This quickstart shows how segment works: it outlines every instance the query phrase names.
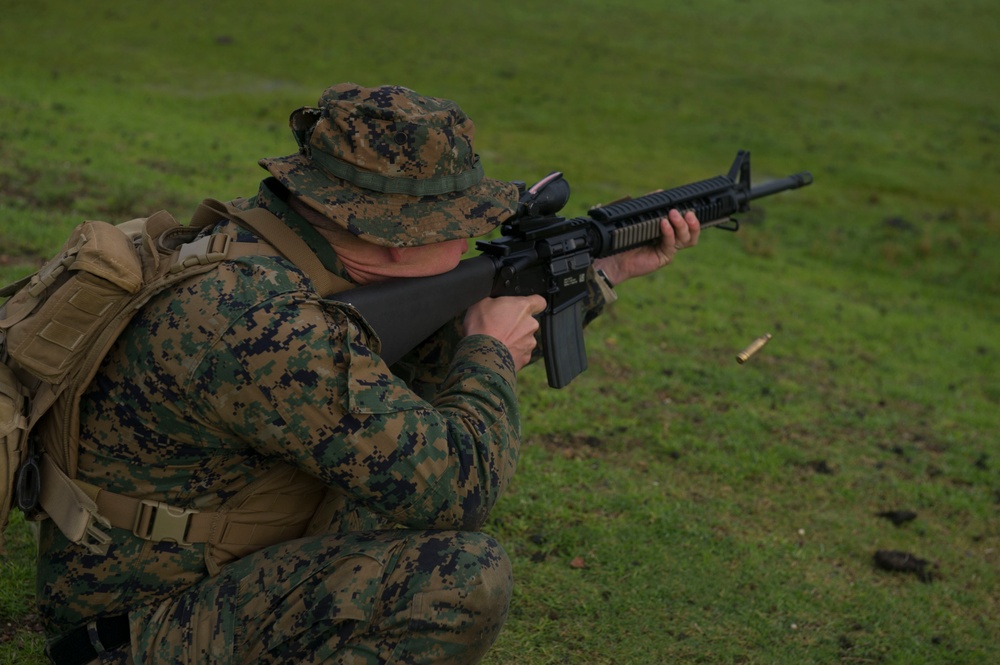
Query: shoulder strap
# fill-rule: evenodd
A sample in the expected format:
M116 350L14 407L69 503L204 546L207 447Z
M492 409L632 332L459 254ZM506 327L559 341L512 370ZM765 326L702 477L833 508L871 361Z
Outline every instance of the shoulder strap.
M240 211L222 202L212 199L205 199L192 217L192 225L199 225L210 215L216 218L221 217L248 227L276 249L286 258L305 272L315 287L317 292L324 298L336 293L346 290L352 286L350 282L328 271L313 250L283 222L270 212L262 208L254 208L244 211Z

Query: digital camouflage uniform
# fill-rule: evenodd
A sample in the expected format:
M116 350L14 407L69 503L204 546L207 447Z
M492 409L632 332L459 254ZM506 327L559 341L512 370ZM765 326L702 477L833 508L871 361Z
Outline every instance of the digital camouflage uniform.
M348 306L318 298L307 275L283 257L263 255L238 258L164 292L145 306L117 341L82 400L78 477L110 491L208 512L233 503L258 478L277 472L278 486L268 497L287 493L308 519L260 526L274 544L254 550L239 541L187 545L142 540L126 529L114 529L108 555L93 554L68 541L50 521L41 524L37 598L47 632L52 640L97 618L127 615L131 644L105 652L100 662L173 663L475 663L493 642L505 619L512 582L509 562L500 545L479 531L514 472L520 443L513 360L501 342L483 335L462 338L457 320L390 369L378 357L379 340ZM471 147L471 123L453 105L395 88L363 89L347 84L329 89L317 109L301 109L291 120L303 147L298 156L261 162L279 179L265 180L251 206L264 207L285 221L303 221L281 200L289 191L357 235L382 245L433 242L485 232L513 207L509 186L479 178L457 193L401 194L363 190L339 181L353 176L343 168L319 181L314 159L319 142L333 153L331 136L355 140L375 152L354 158L357 169L377 158L403 166L376 187L395 188L400 178L425 175L427 160L420 152L443 131L451 142L468 137L453 173L481 169ZM426 127L398 122L393 110L413 103L412 114L432 112ZM256 236L229 220L214 228L250 243ZM348 117L329 110L339 102L356 106ZM372 138L387 134L393 143L381 146ZM417 198L435 204L425 206L422 226ZM344 267L334 260L332 271L346 278ZM604 302L595 294L591 314Z

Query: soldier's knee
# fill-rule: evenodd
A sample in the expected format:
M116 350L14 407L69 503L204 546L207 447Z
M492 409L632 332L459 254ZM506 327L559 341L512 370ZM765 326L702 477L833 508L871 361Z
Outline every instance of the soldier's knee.
M474 555L480 566L479 581L471 589L469 601L482 615L506 617L513 586L511 563L506 553L497 541L484 534L475 534Z
M486 651L498 635L506 619L513 585L510 561L505 551L495 540L484 534L469 532L443 532L426 537L417 547L416 559L429 567L423 567L424 582L420 591L413 598L410 615L410 628L422 637L416 639L424 642L422 649L463 656L457 662L473 662Z
M453 601L473 612L494 615L506 613L513 585L510 560L501 545L491 537L477 532L440 532L426 536L417 546L416 560L421 563L418 574L425 575L426 591L451 596Z

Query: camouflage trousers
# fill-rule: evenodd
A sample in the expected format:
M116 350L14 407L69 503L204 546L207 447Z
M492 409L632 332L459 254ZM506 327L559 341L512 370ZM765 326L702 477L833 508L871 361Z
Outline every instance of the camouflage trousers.
M510 563L503 549L489 537L476 532L391 530L310 537L267 548L225 566L218 576L207 579L145 615L130 617L134 662L181 664L228 663L293 664L477 663L496 638L506 617L512 585ZM105 653L101 663L130 663L130 654Z

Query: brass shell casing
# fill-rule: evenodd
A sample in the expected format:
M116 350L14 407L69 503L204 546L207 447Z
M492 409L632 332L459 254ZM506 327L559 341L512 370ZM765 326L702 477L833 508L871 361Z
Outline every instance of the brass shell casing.
M769 333L757 338L741 352L736 357L738 363L743 364L751 357L757 353L764 345L772 339L772 335Z

